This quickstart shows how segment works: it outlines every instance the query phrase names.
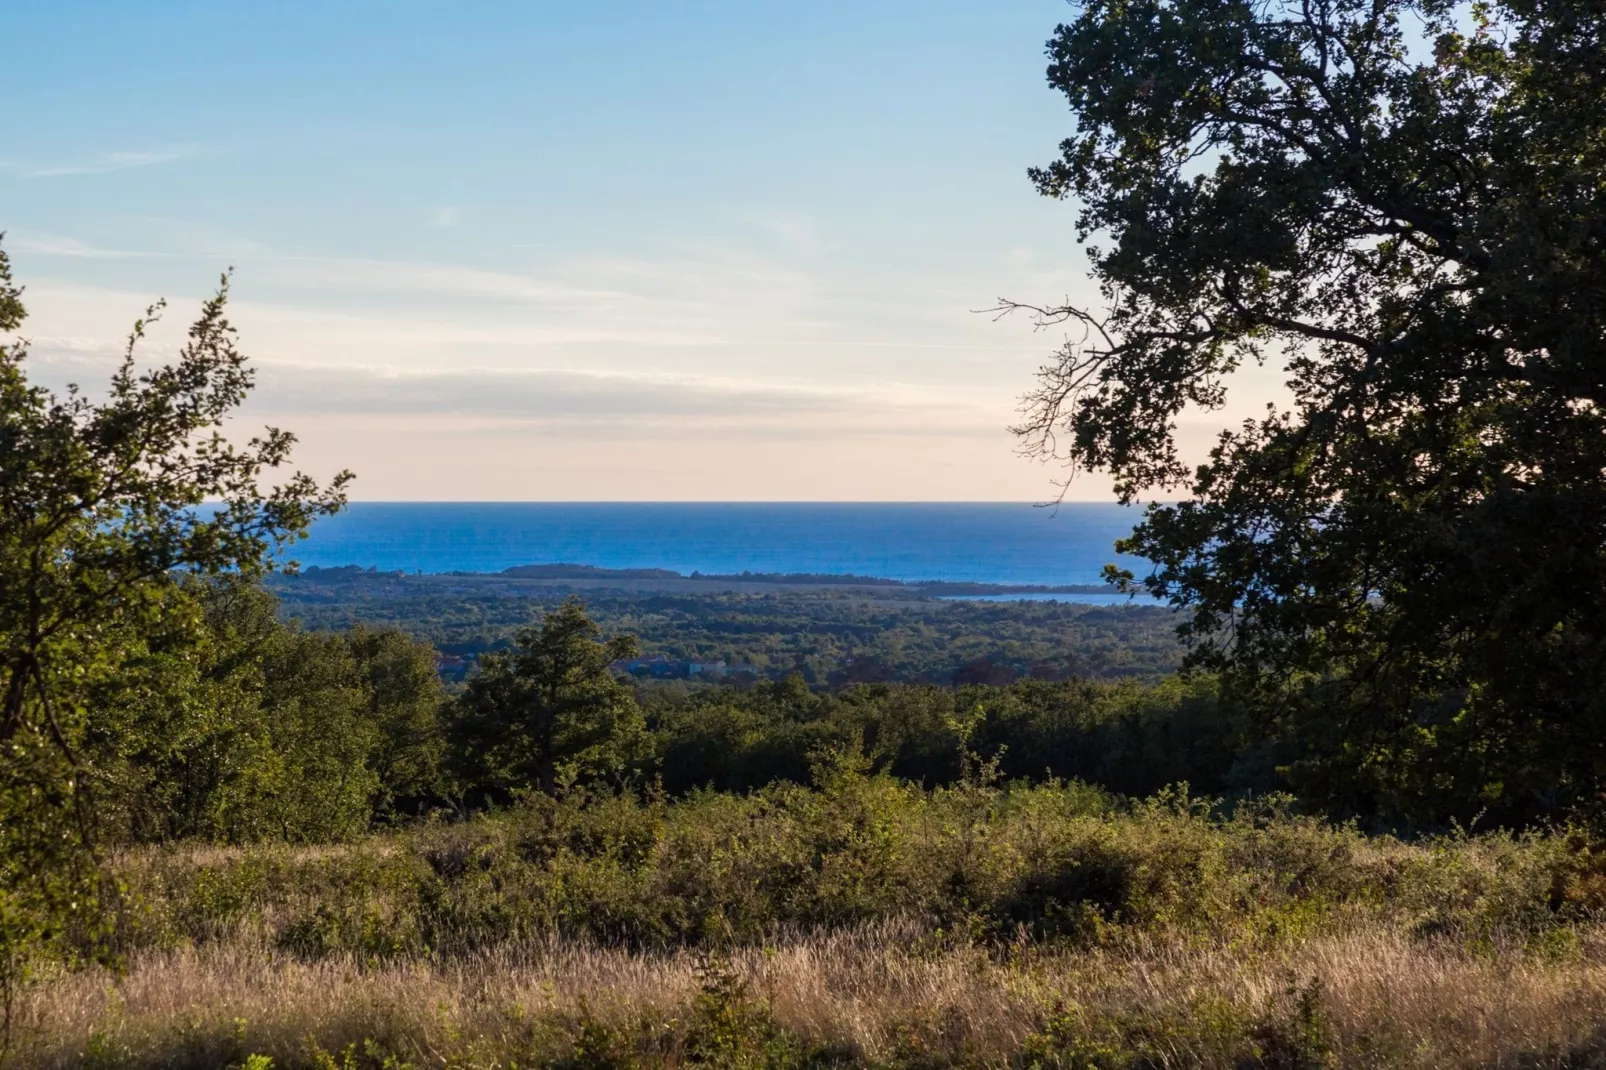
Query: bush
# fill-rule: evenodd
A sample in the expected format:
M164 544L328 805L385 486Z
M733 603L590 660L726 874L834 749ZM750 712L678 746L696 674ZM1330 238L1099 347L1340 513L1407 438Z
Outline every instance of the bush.
M934 791L865 771L851 760L816 766L823 789L782 783L745 796L701 791L675 801L598 788L557 799L536 796L502 814L375 837L345 847L303 851L268 846L231 851L149 851L128 856L121 873L137 904L123 923L125 947L202 944L245 929L301 957L346 952L370 959L425 951L449 957L517 941L560 936L647 948L757 944L793 932L905 919L963 939L1117 941L1142 934L1274 944L1362 918L1382 919L1425 937L1461 940L1533 939L1587 917L1599 906L1599 863L1582 838L1570 834L1461 836L1411 845L1298 814L1276 797L1223 810L1179 790L1127 804L1076 782L998 786L980 776Z

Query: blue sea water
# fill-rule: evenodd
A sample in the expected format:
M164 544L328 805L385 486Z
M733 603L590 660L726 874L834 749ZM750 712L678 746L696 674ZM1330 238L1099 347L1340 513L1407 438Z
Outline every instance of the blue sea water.
M495 571L517 565L564 562L614 568L664 568L686 573L782 572L849 573L898 579L1030 584L1097 584L1103 565L1117 560L1112 543L1131 531L1137 512L1113 504L1072 502L1053 509L1013 503L362 503L316 524L309 539L295 547L291 555L304 566L359 566L412 572ZM1119 558L1131 568L1142 562Z
M938 596L942 601L998 602L1061 602L1102 605L1149 604L1148 600L1131 594L1098 592L1053 593L1028 592L984 595L952 595Z

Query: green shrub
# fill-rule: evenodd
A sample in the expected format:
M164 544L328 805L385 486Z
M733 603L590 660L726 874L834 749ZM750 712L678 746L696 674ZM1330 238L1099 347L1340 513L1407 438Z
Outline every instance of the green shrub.
M518 941L563 936L641 947L755 944L789 932L907 918L965 938L1106 941L1141 932L1274 946L1363 918L1381 919L1426 938L1564 944L1546 934L1588 918L1599 907L1600 862L1577 834L1481 835L1408 844L1295 813L1285 798L1250 802L1224 812L1181 791L1126 805L1078 783L996 785L981 777L931 791L850 764L816 771L827 789L780 784L746 796L700 791L675 801L601 789L532 798L501 815L377 836L346 847L303 850L268 846L223 852L145 851L126 856L120 869L134 905L120 924L123 948L202 944L244 929L299 957L351 954L367 960L426 953L451 957Z

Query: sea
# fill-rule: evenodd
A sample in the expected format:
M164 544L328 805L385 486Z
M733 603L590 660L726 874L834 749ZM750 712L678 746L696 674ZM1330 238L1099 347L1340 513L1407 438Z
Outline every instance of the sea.
M356 502L339 515L317 521L310 536L289 554L303 566L347 566L426 573L493 572L523 564L569 563L614 568L662 568L684 573L849 573L909 581L934 580L1029 585L1099 584L1104 564L1115 562L1140 570L1144 562L1116 555L1113 546L1138 520L1138 511L1107 503L1067 503L1051 508L1022 503L465 503Z

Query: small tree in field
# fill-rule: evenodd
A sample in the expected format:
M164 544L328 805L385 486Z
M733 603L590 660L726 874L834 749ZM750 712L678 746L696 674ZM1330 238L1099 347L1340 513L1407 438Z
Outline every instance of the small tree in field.
M222 421L244 400L254 378L225 314L229 277L203 306L175 363L141 370L134 351L161 304L136 323L105 400L96 403L71 386L64 397L28 383L25 342L14 335L26 318L21 293L0 250L0 989L6 1005L33 948L68 937L92 948L100 887L92 850L95 770L81 754L87 695L116 674L126 655L163 615L186 603L172 597L181 574L261 573L282 547L304 534L313 518L340 509L349 472L324 487L298 473L274 488L260 485L264 472L286 464L295 438L273 427L239 446L221 435Z
M453 733L457 765L468 787L502 793L533 786L549 794L572 778L618 773L626 767L643 733L643 719L630 687L614 678L609 664L635 654L635 638L623 635L604 642L581 602L572 596L537 626L519 631L512 650L486 656L457 704Z

